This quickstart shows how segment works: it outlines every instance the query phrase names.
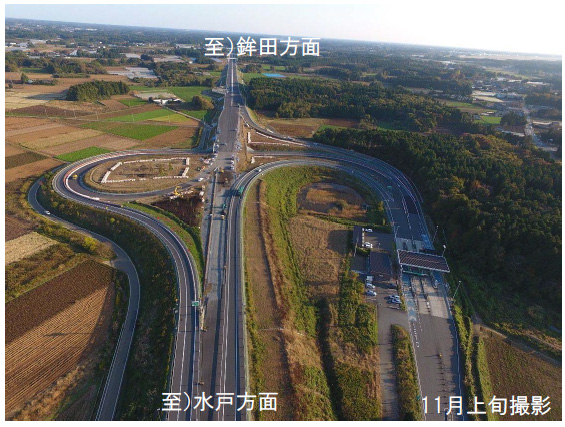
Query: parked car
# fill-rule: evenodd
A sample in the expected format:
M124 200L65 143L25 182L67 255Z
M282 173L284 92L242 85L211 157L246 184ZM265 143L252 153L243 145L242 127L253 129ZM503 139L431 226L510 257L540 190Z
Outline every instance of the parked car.
M376 292L369 290L370 291L366 291L365 294L368 296L375 296L377 295Z
M374 289L375 287L375 286L369 283L368 282L365 286L365 288L370 289Z

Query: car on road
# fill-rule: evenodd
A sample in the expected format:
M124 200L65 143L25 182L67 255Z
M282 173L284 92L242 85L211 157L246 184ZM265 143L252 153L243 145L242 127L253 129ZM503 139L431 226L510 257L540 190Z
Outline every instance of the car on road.
M201 182L205 179L203 177L199 177L198 180L198 182Z
M366 242L363 245L363 247L368 248L373 248L373 247L372 243Z
M375 296L378 294L374 291L369 290L365 292L365 295L370 296Z
M50 211L46 210L44 212L45 215L50 215Z
M364 231L370 233L371 233L374 231L370 228L365 228Z

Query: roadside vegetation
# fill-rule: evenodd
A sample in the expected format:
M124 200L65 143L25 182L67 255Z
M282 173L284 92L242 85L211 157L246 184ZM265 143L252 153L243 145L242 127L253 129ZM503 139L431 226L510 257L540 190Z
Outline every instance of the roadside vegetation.
M51 187L51 177L48 176L47 182L43 184L39 194L41 203L59 216L80 226L109 237L123 248L131 258L138 272L141 286L141 297L136 329L116 415L117 420L157 420L161 417L154 409L162 406L161 393L167 386L174 335L174 316L173 309L177 296L177 288L174 271L170 256L157 237L130 219L119 215L109 215L105 212L69 201L60 197Z
M184 242L195 261L198 275L202 284L205 267L205 264L199 227L194 225L191 226L170 212L157 206L153 206L137 202L131 202L124 205L148 214L162 222L170 228Z
M395 368L397 388L399 403L400 420L409 421L422 419L422 413L420 405L418 379L416 368L415 360L409 334L404 328L398 325L391 325L395 362Z
M314 216L301 214L297 197L302 188L314 182L341 182L341 173L325 168L282 168L268 173L250 194L260 195L259 229L254 233L261 233L274 295L266 298L274 298L272 328L283 328L285 332L280 335L283 344L280 350L288 364L288 374L293 396L292 419L312 420L331 419L356 420L372 420L380 418L380 406L376 318L374 309L364 303L360 293L362 286L350 271L344 259L350 246L346 245L347 233L343 225ZM258 280L255 262L246 264L248 304L248 327L250 342L251 372L255 373L252 383L258 386L269 380L269 375L261 368L273 347L267 343L259 325L265 317L257 315L265 309L257 307L257 299L261 292L251 280ZM335 235L337 240L329 245L331 249L326 249L325 236ZM246 246L246 258L250 252L255 260L255 251ZM257 208L246 204L246 210Z

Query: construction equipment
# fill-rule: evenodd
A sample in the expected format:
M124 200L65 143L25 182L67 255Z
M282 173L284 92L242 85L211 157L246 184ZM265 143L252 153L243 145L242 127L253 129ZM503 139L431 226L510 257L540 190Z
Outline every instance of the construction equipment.
M181 194L178 190L181 188L178 184L173 191L173 195L180 198Z

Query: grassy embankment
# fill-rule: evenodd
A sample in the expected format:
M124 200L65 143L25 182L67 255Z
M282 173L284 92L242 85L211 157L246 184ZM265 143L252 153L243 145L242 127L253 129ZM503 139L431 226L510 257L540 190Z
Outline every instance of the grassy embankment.
M205 262L199 228L189 226L183 221L171 213L156 206L152 206L137 202L131 202L124 205L148 214L162 222L170 228L184 242L195 261L198 274L201 283L203 283L203 277L205 266Z
M338 180L338 172L317 168L285 168L268 173L261 184L262 201L268 206L265 210L268 229L265 241L272 244L276 260L269 265L276 267L273 283L277 301L276 305L280 316L280 327L294 330L293 334L284 336L294 400L293 415L295 419L377 419L380 413L380 406L376 397L372 398L375 390L373 373L353 362L367 353L372 352L377 341L375 312L362 302L359 291L362 287L344 266L338 299L325 298L309 286L301 269L289 224L298 213L296 199L300 188L312 182ZM248 329L251 342L251 373L262 372L261 365L267 343L262 341L260 332L257 327L258 321L254 307L253 283L247 283L248 303ZM336 334L328 334L328 325L335 326ZM257 378L254 383L261 384L262 378ZM346 353L354 353L348 357Z
M393 348L395 360L395 367L400 420L422 420L420 404L418 399L419 391L415 361L409 334L404 328L398 325L391 325L393 341Z

